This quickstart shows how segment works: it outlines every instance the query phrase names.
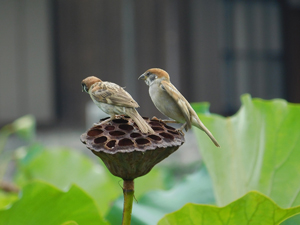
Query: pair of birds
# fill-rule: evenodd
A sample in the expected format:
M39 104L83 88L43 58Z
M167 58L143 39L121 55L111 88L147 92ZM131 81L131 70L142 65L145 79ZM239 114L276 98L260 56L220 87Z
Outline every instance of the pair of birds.
M138 78L141 79L149 86L149 93L152 100L157 109L163 114L174 120L170 121L168 120L163 122L182 123L184 124L179 128L180 133L184 129L187 131L193 125L205 132L216 146L220 147L218 143L211 133L200 120L195 112L189 103L170 81L169 74L164 70L156 68L153 68L148 70ZM136 110L139 106L137 102L132 98L130 94L117 84L109 82L103 82L98 77L91 76L84 79L81 84L84 91L88 93L97 106L106 113L110 115L110 118L100 123L102 124L112 120L118 115L126 115L132 118L139 128L142 133L154 133L153 129L149 126Z

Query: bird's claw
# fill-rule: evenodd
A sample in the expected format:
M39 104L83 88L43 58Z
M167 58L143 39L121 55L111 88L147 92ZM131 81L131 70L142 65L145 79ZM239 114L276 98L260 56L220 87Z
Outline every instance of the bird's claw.
M176 131L184 136L185 136L185 134L182 129L176 129Z
M179 123L177 121L173 120L168 120L158 119L157 117L153 116L151 120L156 120L160 122L167 123Z
M152 120L156 120L161 121L161 119L159 119L155 116L154 116L150 119Z
M162 122L167 123L179 123L177 121L173 120L161 120Z
M92 124L95 126L100 126L104 124L106 122L108 122L106 120L101 122L95 123Z

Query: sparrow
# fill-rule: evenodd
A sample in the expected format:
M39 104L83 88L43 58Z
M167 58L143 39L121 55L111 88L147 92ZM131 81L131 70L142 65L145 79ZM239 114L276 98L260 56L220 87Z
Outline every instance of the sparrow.
M148 70L144 73L137 79L143 79L149 87L149 94L154 104L159 111L166 116L174 120L175 121L165 121L163 122L183 123L183 125L177 130L181 132L185 128L186 131L191 128L192 125L195 126L205 132L216 146L221 147L211 133L200 120L196 113L193 109L189 103L185 98L176 88L170 81L169 74L165 71L161 69L157 68L153 68Z
M154 133L153 129L150 127L140 115L135 108L139 107L138 103L134 100L130 94L117 84L111 82L103 81L95 76L91 76L84 79L81 83L82 87L82 91L84 91L89 94L94 103L98 106L101 110L110 115L110 118L103 121L98 125L106 123L114 119L119 115L126 115L133 119L133 120L140 129L142 133Z

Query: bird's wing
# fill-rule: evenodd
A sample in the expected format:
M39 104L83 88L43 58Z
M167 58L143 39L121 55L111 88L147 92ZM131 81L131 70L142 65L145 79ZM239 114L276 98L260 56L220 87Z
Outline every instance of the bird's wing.
M176 88L176 87L169 82L165 81L161 81L161 88L169 94L174 100L178 105L187 123L187 127L190 128L191 128L191 121L192 119L191 114L189 108L189 104L187 100L184 97Z
M131 96L131 95L118 85L110 82L97 82L93 88L92 86L91 94L94 99L100 102L118 106L127 107L132 107L136 108L140 106L138 104Z

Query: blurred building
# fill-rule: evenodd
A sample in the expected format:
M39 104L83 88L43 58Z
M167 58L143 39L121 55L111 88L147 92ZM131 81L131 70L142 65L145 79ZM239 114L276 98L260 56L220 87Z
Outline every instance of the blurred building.
M80 83L83 78L93 75L122 85L140 104L139 112L146 116L160 115L153 105L148 95L148 88L143 82L137 80L138 76L151 67L159 67L168 71L171 76L171 80L190 102L199 101L210 101L212 112L227 115L234 113L240 106L240 94L249 93L253 96L267 99L276 98L284 98L292 102L300 102L300 0L184 0L92 0L88 1L72 0L0 0L0 124L4 124L22 115L30 113L36 116L40 124L48 125L59 124L76 127L84 124L86 103L90 100L88 94L82 93Z

